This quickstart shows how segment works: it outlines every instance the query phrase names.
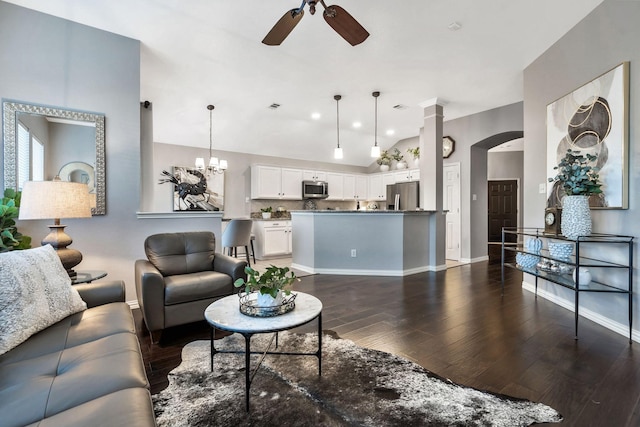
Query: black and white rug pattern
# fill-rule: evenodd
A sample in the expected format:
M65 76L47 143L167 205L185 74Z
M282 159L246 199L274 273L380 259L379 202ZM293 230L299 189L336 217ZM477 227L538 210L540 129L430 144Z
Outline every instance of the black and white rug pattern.
M183 362L169 374L169 387L153 397L158 426L466 426L526 426L536 423L560 422L563 418L554 409L542 404L493 394L466 387L444 380L411 361L386 353L360 347L351 341L324 333L323 338L323 357L322 376L318 376L317 357L267 355L250 388L250 413L245 412L244 397L245 375L243 354L216 354L214 361L214 372L210 370L210 341L197 341L185 345L182 356ZM317 349L317 334L297 334L282 332L279 337L279 351L312 352ZM217 349L244 350L244 338L236 334L215 342ZM252 337L252 350L265 349L271 335L261 335ZM259 356L252 356L252 368L256 364Z

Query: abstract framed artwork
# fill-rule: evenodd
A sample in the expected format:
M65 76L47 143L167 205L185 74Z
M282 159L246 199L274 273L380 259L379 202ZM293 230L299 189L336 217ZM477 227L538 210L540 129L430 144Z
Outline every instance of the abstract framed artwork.
M591 209L628 209L628 123L629 63L625 62L548 105L546 118L547 134L547 176L552 177L556 175L554 168L569 149L598 156L592 165L600 168L599 173L603 194L590 196L589 202ZM564 191L557 181L548 191L547 207L561 207Z
M224 210L224 174L213 173L209 174L192 167L184 167L174 166L172 173L165 171L162 172L163 176L160 180L160 184L165 183L171 183L174 185L173 198L173 211L219 211Z

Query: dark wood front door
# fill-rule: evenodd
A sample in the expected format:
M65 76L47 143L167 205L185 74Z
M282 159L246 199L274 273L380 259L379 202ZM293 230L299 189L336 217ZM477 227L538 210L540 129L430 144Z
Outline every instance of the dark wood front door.
M518 222L518 189L516 180L497 180L493 181L488 181L488 234L489 249L488 247L490 261L499 261L500 259L502 236L502 227L516 227ZM506 241L510 243L515 243L516 235L507 235L511 240Z

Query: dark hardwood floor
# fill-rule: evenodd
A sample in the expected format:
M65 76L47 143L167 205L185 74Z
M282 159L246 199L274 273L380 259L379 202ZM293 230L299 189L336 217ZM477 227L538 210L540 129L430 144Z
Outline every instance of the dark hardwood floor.
M521 289L522 274L510 269L504 297L500 296L500 264L476 263L436 273L423 273L402 278L322 275L304 277L296 286L296 290L312 293L323 301L323 328L332 330L362 346L390 352L410 359L439 375L465 385L544 403L558 410L565 418L562 426L640 426L640 356L637 343L629 344L627 339L584 318L580 319L579 340L574 340L573 313ZM179 364L181 348L192 340L209 338L209 328L205 322L166 330L159 345L152 345L142 323L139 310L133 310L152 393L157 393L167 386L167 373ZM311 333L317 327L313 323L300 330Z

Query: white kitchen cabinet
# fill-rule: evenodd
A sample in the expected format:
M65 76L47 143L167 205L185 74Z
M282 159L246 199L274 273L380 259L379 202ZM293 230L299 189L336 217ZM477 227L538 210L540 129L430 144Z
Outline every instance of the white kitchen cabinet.
M369 185L368 192L368 200L379 200L381 201L386 199L386 191L387 185L394 184L396 183L396 177L394 172L387 172L383 173L378 173L369 175L368 184Z
M343 200L344 196L344 174L328 172L327 174L328 192L328 196L327 200Z
M303 180L318 181L326 181L327 177L327 173L323 171L322 171L303 170Z
M281 168L272 166L256 165L251 166L251 195L252 199L277 199L302 200L302 169Z
M368 180L367 176L363 175L355 175L355 196L356 200L367 200L368 196Z
M367 200L368 196L368 179L366 175L357 175L345 174L343 180L343 200Z
M255 236L255 254L257 259L263 259L275 256L290 255L292 251L292 230L291 221L287 220L283 221L267 221L255 220L253 224L253 232Z
M420 173L419 169L404 169L406 170L398 171L394 172L395 180L397 182L419 181L420 177Z

